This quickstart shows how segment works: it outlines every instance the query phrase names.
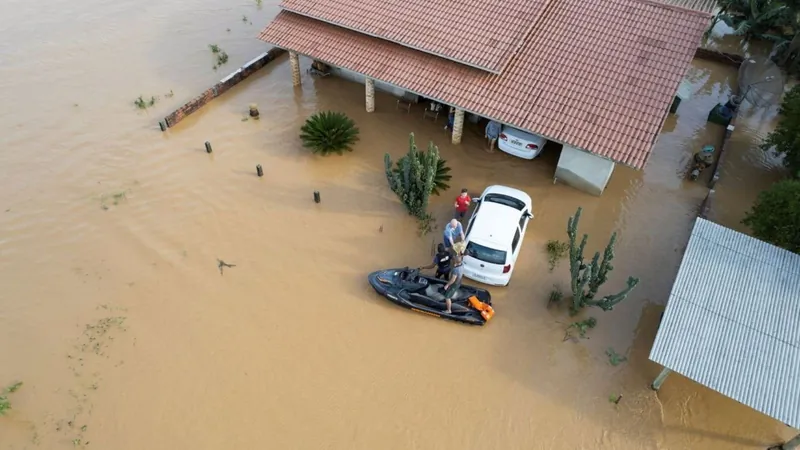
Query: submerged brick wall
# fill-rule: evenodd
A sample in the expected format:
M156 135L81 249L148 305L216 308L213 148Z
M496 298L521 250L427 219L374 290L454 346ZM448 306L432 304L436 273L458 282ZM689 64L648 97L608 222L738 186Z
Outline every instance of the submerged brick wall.
M272 49L252 60L233 73L229 75L201 94L185 104L164 118L165 127L172 127L189 115L196 111L209 102L245 79L284 53L286 51L277 47Z

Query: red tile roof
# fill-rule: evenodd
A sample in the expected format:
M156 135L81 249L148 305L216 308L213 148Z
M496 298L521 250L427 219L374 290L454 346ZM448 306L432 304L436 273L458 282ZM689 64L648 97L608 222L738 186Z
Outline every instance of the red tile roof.
M280 4L283 9L419 50L496 73L500 73L521 44L532 26L544 10L548 0L313 0L285 0Z
M643 168L680 82L684 76L711 15L644 0L552 0L551 6L501 76L496 75L386 41L285 11L281 12L259 36L264 41L403 88L422 95L639 169Z

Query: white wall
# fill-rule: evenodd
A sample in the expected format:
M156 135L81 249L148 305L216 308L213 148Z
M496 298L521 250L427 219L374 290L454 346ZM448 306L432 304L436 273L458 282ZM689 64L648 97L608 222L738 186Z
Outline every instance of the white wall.
M611 161L572 147L564 145L559 160L555 175L556 180L563 182L585 192L598 196L602 194L613 172L615 163Z

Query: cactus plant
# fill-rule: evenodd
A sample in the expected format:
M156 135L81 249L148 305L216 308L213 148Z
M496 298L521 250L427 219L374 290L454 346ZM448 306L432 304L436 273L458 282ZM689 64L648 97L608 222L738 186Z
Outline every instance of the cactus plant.
M439 157L438 150L431 142L426 152L419 152L415 144L414 134L410 133L408 153L397 162L396 169L388 152L384 157L385 171L390 188L401 200L409 214L421 221L428 220L427 208L429 198L434 188L435 179L437 172Z
M602 262L600 258L600 253L596 252L590 263L585 263L583 254L588 238L587 234L583 235L580 243L576 245L578 227L582 208L578 208L575 215L569 218L567 226L567 232L569 239L569 252L571 279L571 288L573 296L570 309L572 314L577 314L584 306L595 306L607 311L612 310L615 305L624 300L639 282L639 278L629 277L627 281L627 287L618 293L607 295L595 301L598 289L608 280L608 273L614 269L611 263L614 257L614 250L617 234L613 233L603 253Z

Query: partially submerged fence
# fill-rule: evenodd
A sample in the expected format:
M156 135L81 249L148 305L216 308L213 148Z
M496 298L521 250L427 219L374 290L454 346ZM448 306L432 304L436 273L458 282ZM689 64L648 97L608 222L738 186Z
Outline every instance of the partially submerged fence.
M196 111L215 98L221 95L284 53L286 51L277 47L272 49L260 55L247 63L237 70L221 80L213 86L179 108L164 118L160 124L162 131L177 124L187 116Z
M739 109L733 110L733 115L725 128L721 144L717 154L717 158L713 166L712 176L709 182L708 187L712 189L712 194L715 185L719 179L722 166L731 142L730 138L735 129L735 125ZM702 59L713 61L730 66L738 70L745 60L744 56L700 47L696 50L695 57ZM731 86L731 96L738 96L738 86Z

